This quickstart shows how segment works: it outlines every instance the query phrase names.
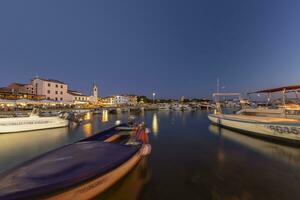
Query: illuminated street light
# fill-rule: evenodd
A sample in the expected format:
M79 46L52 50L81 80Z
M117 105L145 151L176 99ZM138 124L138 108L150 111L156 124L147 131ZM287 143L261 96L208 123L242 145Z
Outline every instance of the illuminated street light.
M153 105L154 103L156 93L154 93L152 94L153 98Z

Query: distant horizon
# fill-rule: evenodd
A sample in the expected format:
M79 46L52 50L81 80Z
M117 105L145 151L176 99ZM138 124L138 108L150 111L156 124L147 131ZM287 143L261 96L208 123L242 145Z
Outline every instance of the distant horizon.
M283 2L264 0L257 1L221 0L181 1L183 0L163 1L156 0L148 1L123 1L119 0L109 1L92 1L68 0L54 1L18 0L14 1L4 0L0 2L0 22L1 26L0 39L0 86L5 86L12 82L24 82L37 75L41 77L52 78L63 81L69 84L71 89L90 94L91 84L96 81L101 96L106 96L125 93L151 96L154 91L157 98L167 98L178 99L182 96L189 98L211 98L211 94L216 91L216 80L220 77L220 86L223 92L238 92L243 94L260 89L299 84L300 62L298 52L300 52L300 28L299 24L300 16L300 2L288 0Z
M96 80L91 82L90 90L86 91L82 91L72 87L70 84L63 80L60 80L53 77L47 77L37 76L37 75L28 79L28 81L15 81L7 83L4 85L0 85L0 89L1 87L5 87L12 83L15 83L26 84L30 83L31 79L36 78L46 79L53 80L61 81L68 85L68 90L72 90L75 91L80 92L86 95L90 95L90 94L92 91L93 82L95 82L100 92L101 90ZM187 96L183 95L178 97L178 98L163 96L158 96L157 92L156 95L156 99L174 99L178 100L183 97L187 99L212 99L212 94L217 92L217 84L216 82L215 91L212 91L210 96L204 97ZM254 92L259 90L276 88L281 87L283 87L293 85L297 85L295 84L291 84L289 85L283 85L270 88L259 88L255 90L251 91L245 91L241 92L237 91L224 91L224 88L221 87L219 92L221 93L225 93L229 92L230 93L235 92L239 93L243 96L246 97L246 94L250 92ZM116 95L128 95L145 96L148 98L152 99L152 94L154 93L148 94L141 94L126 92L114 94L101 95L101 91L100 93L100 97L106 97Z

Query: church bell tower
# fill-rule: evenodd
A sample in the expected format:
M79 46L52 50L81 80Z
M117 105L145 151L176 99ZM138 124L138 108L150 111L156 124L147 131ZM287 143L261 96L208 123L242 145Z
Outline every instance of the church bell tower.
M98 98L98 86L97 88L95 81L93 84L93 96L96 98Z
M93 101L97 101L98 97L98 87L96 85L95 80L93 84L92 93L91 100Z

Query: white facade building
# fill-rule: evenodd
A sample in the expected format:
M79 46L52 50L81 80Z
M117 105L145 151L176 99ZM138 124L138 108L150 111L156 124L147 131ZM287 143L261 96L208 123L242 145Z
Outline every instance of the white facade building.
M101 98L101 102L103 105L110 106L128 105L137 105L137 96L131 95L116 95L114 96L110 96L105 98Z
M68 90L68 86L66 83L59 81L51 79L34 78L31 82L33 88L36 95L43 95L45 96L47 100L60 101L68 101L69 99Z
M83 103L94 103L98 101L98 89L95 83L94 82L92 89L92 95L90 96L84 95L83 93L76 91L68 90L68 101L72 101L72 102L80 104Z
M81 92L76 91L68 90L68 101L70 101L76 104L76 103L80 104L83 103L87 103L89 102L89 98L91 97L82 94Z
M122 105L127 104L129 103L129 99L128 96L117 95L115 96L114 97L114 104L118 105Z

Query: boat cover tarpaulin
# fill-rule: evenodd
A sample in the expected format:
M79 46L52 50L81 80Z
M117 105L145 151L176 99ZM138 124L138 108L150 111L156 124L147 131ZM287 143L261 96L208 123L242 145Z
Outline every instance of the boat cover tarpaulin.
M92 141L81 142L66 146L43 155L33 160L29 161L17 168L10 170L2 175L0 179L0 199L21 199L33 197L54 192L97 177L102 175L114 169L132 157L137 152L140 147L138 146L128 146L117 144Z
M83 141L103 141L107 139L118 132L117 127L120 127L118 126L112 128L97 134L91 136L87 138L80 140ZM128 126L125 124L120 124L123 126Z

